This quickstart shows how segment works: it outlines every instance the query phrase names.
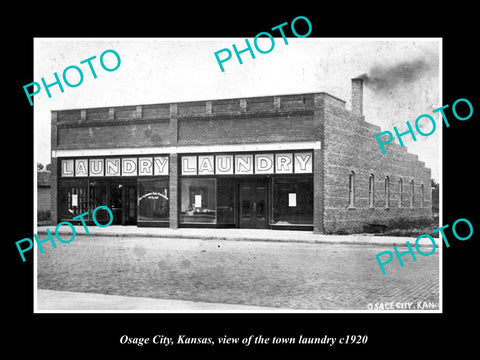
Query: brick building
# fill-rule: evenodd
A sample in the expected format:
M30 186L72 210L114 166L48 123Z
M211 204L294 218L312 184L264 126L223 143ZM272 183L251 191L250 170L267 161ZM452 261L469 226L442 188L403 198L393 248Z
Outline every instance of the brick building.
M37 210L41 211L50 210L51 206L51 199L50 178L51 172L47 170L37 171Z
M383 156L374 137L381 129L365 121L363 114L363 84L361 79L352 79L352 110L345 109L345 101L323 92L313 93L204 101L52 111L52 220L67 221L100 205L106 205L112 210L115 224L121 225L185 227L217 227L299 229L323 233L342 231L361 231L366 224L401 217L423 217L431 215L430 171L418 158L399 145L391 143Z

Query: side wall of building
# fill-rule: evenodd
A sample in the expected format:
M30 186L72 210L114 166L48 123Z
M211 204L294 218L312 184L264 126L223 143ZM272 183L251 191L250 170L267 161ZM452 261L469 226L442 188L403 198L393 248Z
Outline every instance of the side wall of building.
M37 190L37 211L41 211L50 210L51 198L51 196L50 187L38 187Z
M418 218L431 216L431 195L430 186L431 172L424 163L418 160L418 156L407 152L406 148L396 143L389 147L387 153L383 156L374 135L382 130L378 127L365 121L364 116L355 114L348 110L337 101L333 101L326 95L323 110L323 136L322 147L324 154L324 215L323 224L325 233L362 231L369 224L387 224L389 220L403 218ZM349 175L354 172L354 205L350 206ZM373 207L370 202L369 179L372 174L374 178ZM413 179L414 187L413 207L410 203L410 183ZM387 176L389 180L389 205L386 198L385 184ZM402 183L402 195L400 201L400 179ZM423 203L421 198L423 184Z

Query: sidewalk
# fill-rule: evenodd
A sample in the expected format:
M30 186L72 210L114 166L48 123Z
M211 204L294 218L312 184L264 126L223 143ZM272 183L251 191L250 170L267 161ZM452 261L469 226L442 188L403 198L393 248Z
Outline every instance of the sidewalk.
M37 289L37 304L36 311L41 312L57 311L80 312L94 312L137 310L140 312L173 312L218 311L230 311L234 312L243 311L250 311L255 312L287 310L267 307L232 304L211 303L182 300L160 299L141 297L109 295L94 293L75 292Z
M249 241L288 242L346 244L369 245L394 246L405 245L407 239L413 246L416 238L410 237L376 236L372 234L334 235L315 234L310 231L275 230L265 229L242 229L228 228L224 229L216 228L181 228L177 229L112 225L105 228L101 228L94 225L88 225L89 236L145 237L177 238L190 239L213 240ZM55 225L37 227L37 234L46 234L46 228L55 236ZM70 226L64 225L57 230L60 235L71 235L72 233ZM75 226L76 235L86 235L84 226ZM425 246L430 247L432 246L429 239L423 239L418 243L421 247ZM436 245L439 246L439 238L434 238Z

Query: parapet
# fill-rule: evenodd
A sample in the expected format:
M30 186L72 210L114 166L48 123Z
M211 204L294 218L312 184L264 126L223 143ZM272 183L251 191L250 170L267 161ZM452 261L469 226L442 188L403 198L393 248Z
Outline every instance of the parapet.
M141 105L61 110L55 110L57 117L57 124L100 122L114 122L118 120L129 121L159 119L190 117L202 117L231 115L280 113L304 111L313 111L319 98L332 105L345 108L345 101L325 93L320 93L309 93L226 99L170 103L149 104Z

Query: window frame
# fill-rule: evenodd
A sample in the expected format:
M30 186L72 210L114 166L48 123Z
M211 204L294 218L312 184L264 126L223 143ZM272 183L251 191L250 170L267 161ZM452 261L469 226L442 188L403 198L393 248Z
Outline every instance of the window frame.
M86 216L86 220L90 220L91 214L89 207L90 205L90 198L89 179L85 177L86 178L79 178L67 177L65 178L59 178L57 192L57 217L59 222L65 221L74 222L80 222L80 220L73 220L73 218L83 213L88 212L88 215ZM77 205L76 213L73 213L71 217L65 217L66 212L62 210L62 206L65 202L62 199L62 191L72 189L74 188L76 189L77 199L77 203L80 204L80 200L83 200L82 204L86 204L86 208L78 209L81 207ZM81 188L83 193L80 198L78 189ZM67 204L72 201L72 197L70 200L67 200Z
M272 176L270 183L270 194L271 192L270 201L270 212L268 222L268 226L313 226L314 220L314 204L313 200L314 194L314 181L313 174L307 174L302 176L296 175L283 175L278 176ZM300 198L298 195L298 182L301 180L307 180L311 181L312 193L312 221L309 223L300 223L280 224L274 222L274 208L276 204L275 201L275 186L277 185L274 183L278 180L285 180L287 179L291 180L295 185L295 192L297 199L297 207L298 205L298 199Z
M402 208L403 188L403 180L401 177L398 182L398 195L399 193L398 206L400 208Z
M424 184L422 183L420 187L420 207L423 208L425 207L424 194L425 196Z
M354 209L356 208L355 203L355 171L351 170L350 169L348 180L348 192L349 190L348 196L349 194L348 203L348 208L350 209Z
M372 172L369 176L368 188L369 192L369 206L370 208L374 208L375 206L375 176Z
M218 213L217 208L217 177L207 176L183 176L179 178L179 188L178 195L179 193L178 200L179 204L178 209L179 209L178 214L179 219L178 220L180 225L185 225L189 226L194 225L218 225L217 217ZM182 189L182 182L187 180L190 181L194 180L195 181L214 181L214 189L213 193L215 197L215 207L214 211L215 213L215 217L213 222L189 221L182 221L183 214L182 203L183 198Z
M389 209L390 207L390 176L386 175L385 178L385 194L384 192L385 198L385 209Z
M410 208L414 208L414 203L415 199L414 194L414 179L410 180Z
M159 223L163 224L165 223L169 223L170 219L170 202L171 198L170 189L170 182L167 176L150 176L148 177L138 177L137 180L137 224L148 223ZM168 197L168 214L166 220L162 219L140 219L141 208L139 201L141 194L140 188L143 184L150 181L162 181L166 182L166 186Z

